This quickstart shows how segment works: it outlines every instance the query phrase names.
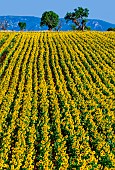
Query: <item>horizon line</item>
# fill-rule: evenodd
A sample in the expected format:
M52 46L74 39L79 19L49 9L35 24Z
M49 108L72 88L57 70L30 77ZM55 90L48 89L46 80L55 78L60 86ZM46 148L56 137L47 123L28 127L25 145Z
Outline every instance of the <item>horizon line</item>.
M40 18L42 17L30 15L0 15L0 17L33 17ZM88 18L86 19L94 20L98 20L110 23L111 24L115 25L115 24L108 21L103 20L103 19L92 18ZM60 19L64 19L64 17L59 17Z

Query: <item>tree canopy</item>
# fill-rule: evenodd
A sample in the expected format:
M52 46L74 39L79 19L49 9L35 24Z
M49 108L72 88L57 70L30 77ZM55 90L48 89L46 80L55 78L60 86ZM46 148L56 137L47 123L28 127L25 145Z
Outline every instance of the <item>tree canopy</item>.
M18 25L20 28L20 30L24 30L26 27L26 23L24 22L19 22Z
M75 22L75 24L77 27L77 29L82 30L84 30L86 25L87 20L85 19L87 18L89 14L89 10L87 8L83 9L82 7L78 7L77 9L74 9L74 12L67 12L64 18L66 21L67 22L71 20L74 24Z
M111 27L106 30L108 31L115 31L115 28L111 28Z
M59 17L55 12L51 11L47 11L43 13L41 19L40 26L44 26L44 25L48 26L48 30L51 30L57 26L59 21Z

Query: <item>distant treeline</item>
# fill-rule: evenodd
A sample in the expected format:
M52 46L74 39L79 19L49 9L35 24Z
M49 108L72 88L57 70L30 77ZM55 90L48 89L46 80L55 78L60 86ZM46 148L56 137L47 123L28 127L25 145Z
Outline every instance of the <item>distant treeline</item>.
M108 28L107 31L115 31L115 28Z

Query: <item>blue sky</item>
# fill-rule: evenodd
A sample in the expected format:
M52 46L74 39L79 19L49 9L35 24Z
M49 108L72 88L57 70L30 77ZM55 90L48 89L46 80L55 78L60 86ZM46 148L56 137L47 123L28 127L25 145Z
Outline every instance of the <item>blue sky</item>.
M52 10L58 14L60 18L61 17L64 17L66 13L67 12L71 12L76 8L80 6L84 8L86 8L86 6L89 10L89 17L87 18L94 19L99 19L115 24L115 0L0 0L0 16L6 15L23 16L34 16L41 17L43 12L47 11Z

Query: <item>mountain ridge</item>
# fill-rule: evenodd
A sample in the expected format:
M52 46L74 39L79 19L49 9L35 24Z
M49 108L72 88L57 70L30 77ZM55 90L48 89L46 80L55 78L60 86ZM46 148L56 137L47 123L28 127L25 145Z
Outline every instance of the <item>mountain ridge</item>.
M40 17L32 16L16 16L8 15L6 16L0 16L0 21L3 22L4 20L8 20L7 21L9 25L7 29L10 30L18 31L20 30L18 24L18 22L26 22L26 30L29 31L40 31L49 29L46 27L48 26L40 27L40 22L41 18ZM115 24L110 23L99 19L88 19L87 26L90 26L91 28L91 30L100 31L105 31L109 28L111 27L115 27ZM71 26L73 23L71 21L67 23L66 22L64 18L60 18L60 20L62 24L62 28L59 30L64 31L72 30Z

